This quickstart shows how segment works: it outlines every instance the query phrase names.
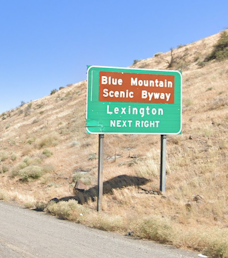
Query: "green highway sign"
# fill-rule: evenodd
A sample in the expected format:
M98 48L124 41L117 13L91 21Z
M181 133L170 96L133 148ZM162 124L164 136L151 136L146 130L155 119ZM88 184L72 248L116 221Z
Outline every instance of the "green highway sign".
M180 134L182 129L182 75L180 71L162 70L133 69L129 68L107 67L91 66L88 68L87 108L86 121L87 133L92 134L115 134L119 133L124 134Z

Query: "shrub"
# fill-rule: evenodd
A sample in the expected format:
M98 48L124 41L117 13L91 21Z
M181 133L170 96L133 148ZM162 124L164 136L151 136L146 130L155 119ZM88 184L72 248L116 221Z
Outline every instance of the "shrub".
M70 215L73 211L77 209L77 202L73 200L71 200L67 202L52 203L52 201L47 207L47 211L52 214L56 216L60 219L69 219Z
M27 166L26 162L22 161L24 162L21 162L11 169L10 173L10 177L14 177L18 176L20 170L26 168L24 167L28 167Z
M46 149L44 149L42 153L44 155L47 157L49 157L53 155L53 154L50 150Z
M27 143L31 145L35 140L37 138L34 137L32 137L28 139L27 142Z
M47 165L41 166L41 159L37 157L32 158L27 156L27 157L24 158L22 162L19 163L11 169L10 173L10 177L14 177L19 176L19 178L23 181L29 181L29 179L37 179L41 177L44 173L54 171L54 167L52 166Z
M118 232L124 231L126 230L126 226L122 217L117 215L113 216L112 214L112 216L105 214L95 214L94 216L90 218L90 226L93 227L97 228L104 231L120 231Z
M137 64L140 60L134 60L133 65Z
M162 52L158 52L154 54L154 57L157 57L161 55L162 54L164 53Z
M215 45L213 50L211 54L206 57L205 61L208 62L206 61L216 60L221 61L227 59L228 59L228 33L224 31L225 32L222 32L221 36L216 45Z
M17 159L17 154L13 153L11 156L11 160L14 161Z
M1 190L0 191L0 200L8 201L6 200L8 200L8 196L5 191Z
M42 202L36 202L35 205L35 210L38 211L44 211L47 206L46 203Z
M7 116L4 112L2 115L2 120L8 119L7 118Z
M43 174L44 172L43 168L36 165L32 165L20 170L19 172L19 176L22 181L29 181L29 179L36 179L40 178Z
M2 167L2 172L5 173L10 169L6 166L4 164Z
M70 200L67 202L57 202L59 203L51 202L49 203L46 208L45 211L52 214L56 216L60 219L66 219L77 222L81 222L83 219L85 215L89 214L89 210L78 203L78 202L74 200Z
M206 62L204 61L201 61L197 62L197 65L200 67L204 67L206 64Z
M51 95L55 94L58 90L57 89L53 89L50 94Z
M36 157L30 158L29 157L25 159L26 164L29 165L37 165L41 164L42 161L41 160L39 157Z
M40 139L36 141L38 149L39 148L52 146L56 146L58 143L59 138L59 134L56 132L55 132L51 133L52 134L42 136L41 139Z
M226 242L224 241L222 242L218 241L214 241L213 243L206 248L205 247L204 253L210 256L211 257L216 257L220 258L224 257L224 256L227 252L227 248L228 246Z
M151 216L151 217L143 219L141 222L139 222L136 228L136 235L142 238L157 241L161 243L169 243L173 242L171 240L173 235L173 231L171 227L167 221L165 219L154 216Z
M2 151L0 151L0 161L6 161L4 160L8 159L9 155L8 152Z
M74 173L76 174L73 174L72 179L72 183L75 183L77 180L82 178L82 175L78 173Z

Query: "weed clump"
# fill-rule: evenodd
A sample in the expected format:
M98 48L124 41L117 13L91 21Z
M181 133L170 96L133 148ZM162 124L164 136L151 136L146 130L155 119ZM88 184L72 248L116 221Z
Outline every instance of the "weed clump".
M44 155L47 157L49 157L53 155L53 153L48 149L44 149L42 153Z
M11 156L11 160L14 161L17 159L17 154L15 153L14 152Z
M31 179L37 179L41 177L44 173L44 169L41 167L36 165L32 165L30 166L29 166L25 168L20 170L19 172L19 176L21 180L21 181L26 182L30 180Z
M0 190L0 200L8 201L6 200L8 200L8 196L6 192L2 190Z
M224 241L225 242L215 241L213 243L206 248L204 249L203 253L204 253L210 256L211 257L219 257L217 258L228 257L226 256L225 256L227 252L227 243Z
M4 161L8 159L9 157L9 156L8 152L4 151L0 151L0 161Z
M32 157L26 156L23 160L23 161L19 163L14 167L11 170L9 176L13 178L15 177L19 177L19 179L23 182L27 182L31 180L39 179L41 177L46 173L49 173L55 170L54 166L47 164L43 164L42 166L42 160L38 157Z
M6 166L4 165L3 165L1 170L0 168L0 173L5 173L10 169Z
M153 217L145 218L139 222L135 229L135 232L138 237L151 240L157 241L161 243L172 243L173 230L169 223L164 219L155 216L151 216Z
M57 132L54 132L48 135L43 135L40 139L39 138L36 142L38 148L40 149L44 147L54 146L58 145L59 135Z
M205 60L207 62L213 60L221 61L224 60L228 59L228 34L225 30L224 32L222 32L221 36L216 45L215 45L213 50L212 53L207 56Z
M55 94L58 90L57 89L53 89L50 94L51 95Z
M133 62L133 65L136 65L140 60L135 59Z
M82 220L84 215L88 213L88 210L84 207L83 206L78 204L77 201L73 200L69 200L68 202L62 202L56 203L51 201L47 206L45 210L47 212L58 217L60 219L66 220L67 219L72 221L79 222Z

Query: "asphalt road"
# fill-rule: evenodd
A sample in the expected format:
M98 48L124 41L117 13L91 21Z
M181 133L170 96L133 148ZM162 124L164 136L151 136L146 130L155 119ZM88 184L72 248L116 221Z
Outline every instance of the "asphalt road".
M125 237L120 235L101 231L70 222L56 219L57 218L42 213L29 210L0 201L0 258L20 258L24 257L29 258L40 257L44 258L48 257L59 258L71 258L75 257L86 258L94 257L99 258L125 258L129 257L134 258L148 257L153 258L194 258L199 256L195 253L177 249L170 247L147 241L136 240L129 237Z

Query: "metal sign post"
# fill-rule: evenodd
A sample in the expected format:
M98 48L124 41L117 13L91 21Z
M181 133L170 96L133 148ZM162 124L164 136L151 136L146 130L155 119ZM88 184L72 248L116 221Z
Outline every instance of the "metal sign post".
M97 211L101 211L102 209L102 205L103 187L103 168L104 148L104 134L99 134L99 147L98 154L99 152L98 163L98 183L97 206Z
M160 172L160 191L165 192L166 184L166 135L161 135L161 155Z

